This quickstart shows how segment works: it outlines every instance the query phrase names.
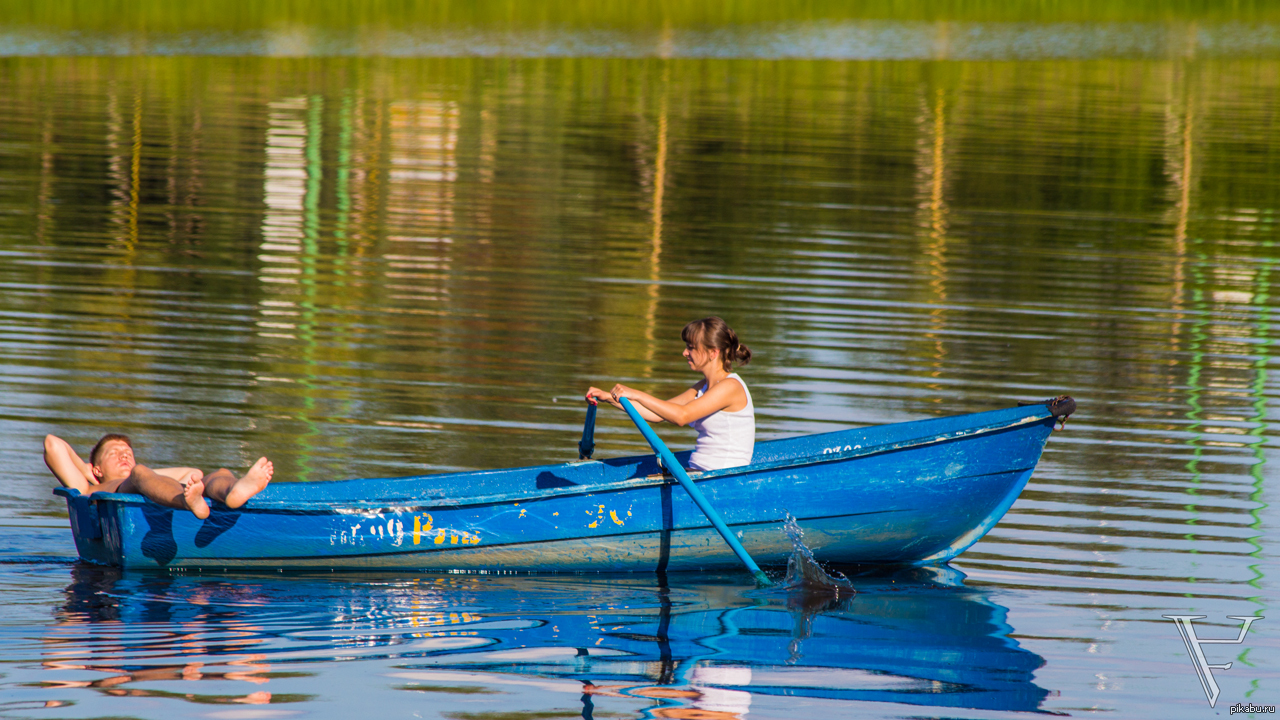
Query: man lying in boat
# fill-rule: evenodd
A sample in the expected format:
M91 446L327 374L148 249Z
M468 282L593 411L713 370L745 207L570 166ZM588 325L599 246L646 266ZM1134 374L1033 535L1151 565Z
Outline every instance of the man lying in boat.
M67 442L53 435L46 435L44 446L44 461L64 487L75 489L86 495L96 492L138 493L163 506L191 511L198 519L209 517L210 509L205 498L216 500L231 508L238 508L267 486L273 474L273 464L265 457L259 458L243 476L237 478L229 469L221 468L206 476L199 469L186 467L151 469L136 462L129 437L118 434L107 434L100 439L90 452L88 463L81 459Z

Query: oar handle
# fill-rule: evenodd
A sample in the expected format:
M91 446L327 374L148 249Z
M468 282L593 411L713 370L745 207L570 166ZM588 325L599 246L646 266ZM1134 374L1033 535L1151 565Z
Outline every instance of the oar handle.
M621 404L660 459L665 467L675 477L753 576L759 585L767 587L773 584L749 555L732 532L706 498L696 486L672 453L640 414L628 398L620 398Z
M597 410L597 405L589 402L584 425L582 437L578 445L580 455L579 459L591 459L594 449L594 432Z

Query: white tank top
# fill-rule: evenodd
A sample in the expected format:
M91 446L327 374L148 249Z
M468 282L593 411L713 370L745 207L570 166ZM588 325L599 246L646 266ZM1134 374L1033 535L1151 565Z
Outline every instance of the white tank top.
M750 392L745 383L735 372L725 378L732 378L742 385L747 398L747 405L737 412L721 410L688 424L698 432L695 448L689 459L690 469L704 471L735 467L750 464L753 455L755 422L754 407ZM705 381L695 397L701 397L706 389Z

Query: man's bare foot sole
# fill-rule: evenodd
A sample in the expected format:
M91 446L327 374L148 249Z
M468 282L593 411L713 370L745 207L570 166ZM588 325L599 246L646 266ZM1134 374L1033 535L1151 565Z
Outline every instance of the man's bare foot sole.
M203 496L204 489L203 474L200 470L193 470L178 480L183 486L183 498L185 506L199 519L209 518L210 510Z
M225 503L230 509L239 508L252 497L263 490L269 484L274 472L273 462L264 457L260 457L244 476L239 479L228 493Z

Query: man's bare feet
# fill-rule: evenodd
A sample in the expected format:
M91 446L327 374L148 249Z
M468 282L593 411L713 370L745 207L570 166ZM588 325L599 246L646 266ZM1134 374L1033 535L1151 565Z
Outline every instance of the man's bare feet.
M179 478L179 483L183 485L183 501L186 507L199 519L209 518L210 510L203 496L204 491L203 472L197 469L191 471Z
M274 471L273 463L265 457L260 457L244 476L239 479L228 493L225 503L228 507L234 509L240 507L252 497L263 490L272 478Z

